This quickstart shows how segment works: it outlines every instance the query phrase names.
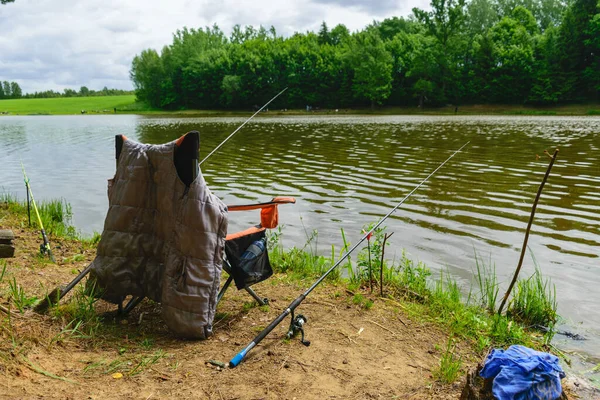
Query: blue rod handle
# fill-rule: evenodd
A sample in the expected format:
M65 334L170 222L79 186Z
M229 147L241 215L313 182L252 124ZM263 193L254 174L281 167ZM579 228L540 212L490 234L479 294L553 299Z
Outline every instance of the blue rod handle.
M239 365L249 351L255 346L255 342L251 342L247 347L242 350L235 356L230 360L229 365L230 368L234 368Z

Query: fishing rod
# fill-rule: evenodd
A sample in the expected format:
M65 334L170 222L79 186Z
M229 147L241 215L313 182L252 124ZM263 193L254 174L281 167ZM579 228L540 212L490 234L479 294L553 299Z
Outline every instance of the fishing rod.
M44 228L38 209L36 205L30 185L29 180L26 174L24 166L21 160L21 165L24 177L24 181L26 186L27 196L31 198L31 202L35 211L41 231L42 238L43 240L43 244L40 244L40 254L48 254L52 262L56 262L51 250L49 241ZM28 202L28 214L29 212L29 200Z
M57 287L36 305L34 309L37 312L43 312L52 304L56 304L91 271L92 265L91 263L83 270L64 288ZM273 101L288 89L287 86L272 98L250 117L246 120L236 129L201 161L197 164L200 165L206 161L211 156L245 125ZM131 301L132 308L144 298L144 297L133 299ZM120 145L122 148L122 142L121 145L117 144L116 152L120 154Z
M249 118L245 121L235 130L224 140L214 149L198 164L201 165L214 153L223 145L233 136L244 126L259 113L265 108L273 101L288 89L288 86L281 91L277 94L270 100L258 110Z
M277 317L244 348L229 361L229 367L233 368L241 363L249 351L257 345L276 327L291 313L291 325L288 333L288 337L296 331L301 329L302 325L306 322L306 317L299 315L294 319L294 311L311 292L366 239L396 210L417 190L432 176L460 151L470 143L470 140L457 150L434 170L414 188L390 211L375 225L328 270L308 289L291 303L286 310ZM304 333L302 330L302 343L307 346L311 342L304 341Z

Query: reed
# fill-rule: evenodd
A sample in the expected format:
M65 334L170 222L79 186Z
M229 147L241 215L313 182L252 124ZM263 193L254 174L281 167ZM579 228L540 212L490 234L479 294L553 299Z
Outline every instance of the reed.
M485 309L494 314L499 292L499 284L498 284L495 266L490 259L488 263L484 263L483 259L479 257L475 250L476 273L474 274L477 285L480 298L480 303Z

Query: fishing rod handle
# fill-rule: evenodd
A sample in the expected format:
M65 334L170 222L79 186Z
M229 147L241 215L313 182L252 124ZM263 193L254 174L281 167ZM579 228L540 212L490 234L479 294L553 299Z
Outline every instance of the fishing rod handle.
M306 298L305 294L302 294L292 302L284 312L283 312L275 319L262 331L256 336L252 342L232 358L229 363L229 367L233 368L240 364L245 357L248 352L258 344L276 327Z

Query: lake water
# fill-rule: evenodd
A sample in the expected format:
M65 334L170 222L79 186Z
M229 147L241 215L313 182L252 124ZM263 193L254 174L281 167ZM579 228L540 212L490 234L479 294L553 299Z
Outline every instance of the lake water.
M533 200L549 162L543 151L561 150L537 209L529 246L544 274L555 282L560 311L569 329L590 338L580 343L556 336L560 346L600 357L600 184L600 117L411 116L306 116L274 117L262 116L250 122L201 167L210 188L229 205L267 200L274 196L295 196L298 204L280 207L284 246L304 246L307 231L318 230L318 247L323 254L330 254L333 243L339 251L342 227L352 243L359 239L362 226L380 218L445 159L468 140L472 142L424 185L385 223L388 232L395 232L386 253L392 258L405 250L411 258L425 262L432 270L447 269L468 289L475 266L474 253L494 262L501 282L506 286L517 263ZM0 191L26 196L19 161L24 161L36 200L64 198L73 205L74 223L83 233L101 231L107 207L106 182L114 173L114 135L122 133L134 140L146 143L165 143L193 129L201 132L201 159L243 122L243 118L169 118L134 116L85 116L0 117ZM231 231L243 229L257 222L256 212L231 214ZM535 265L528 253L521 276L531 275Z

